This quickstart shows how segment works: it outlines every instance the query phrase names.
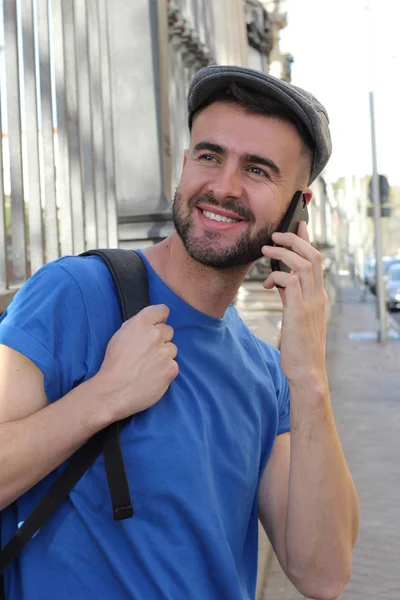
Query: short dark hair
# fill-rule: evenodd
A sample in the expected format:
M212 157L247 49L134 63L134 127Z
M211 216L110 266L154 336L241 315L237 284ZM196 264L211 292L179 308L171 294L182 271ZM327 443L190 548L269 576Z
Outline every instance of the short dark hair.
M259 114L278 118L284 121L291 123L297 130L303 143L303 152L310 160L310 166L312 163L315 145L309 133L297 115L279 101L272 97L252 90L249 90L235 83L230 83L226 89L208 98L206 102L199 108L193 116L191 124L193 123L198 114L210 105L216 102L224 102L237 105L243 108L248 114Z

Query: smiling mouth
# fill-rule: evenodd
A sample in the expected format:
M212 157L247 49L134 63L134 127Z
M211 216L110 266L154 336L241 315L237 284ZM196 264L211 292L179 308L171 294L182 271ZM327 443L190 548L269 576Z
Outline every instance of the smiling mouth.
M202 210L203 215L207 217L208 219L213 220L219 222L231 224L235 224L241 221L239 220L241 219L234 219L223 216L206 210Z

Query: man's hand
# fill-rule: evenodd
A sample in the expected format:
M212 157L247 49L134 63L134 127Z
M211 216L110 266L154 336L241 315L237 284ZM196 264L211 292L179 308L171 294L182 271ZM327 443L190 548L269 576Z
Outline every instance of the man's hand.
M172 381L178 375L178 366L175 360L177 353L177 346L171 342L174 334L173 328L165 323L170 313L168 307L164 305L153 305L145 308L134 317L124 323L111 339L107 347L103 363L99 371L92 380L99 388L102 395L109 406L115 420L119 420L148 408L160 400Z
M0 510L8 505L56 468L93 435L114 421L119 420L150 407L160 399L178 372L178 366L175 360L178 348L171 342L174 331L166 322L170 310L164 305L147 307L133 318L123 324L110 340L102 366L95 376L77 386L57 401L49 404L45 394L43 374L36 365L13 349L0 345L0 465Z
M265 257L281 260L292 269L291 273L276 271L272 272L264 283L265 289L271 289L276 285L283 287L279 291L283 304L283 315L281 337L281 362L282 368L290 383L296 386L310 385L310 382L327 386L325 365L327 321L327 296L324 284L321 254L311 246L306 225L301 221L297 235L290 233L273 233L273 241L280 246L263 246L262 251Z

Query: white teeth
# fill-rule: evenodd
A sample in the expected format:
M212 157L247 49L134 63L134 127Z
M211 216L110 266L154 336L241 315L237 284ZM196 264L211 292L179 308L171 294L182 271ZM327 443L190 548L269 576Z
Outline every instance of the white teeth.
M204 210L203 213L206 217L212 220L213 220L226 223L231 223L233 224L239 222L239 220L236 220L232 219Z

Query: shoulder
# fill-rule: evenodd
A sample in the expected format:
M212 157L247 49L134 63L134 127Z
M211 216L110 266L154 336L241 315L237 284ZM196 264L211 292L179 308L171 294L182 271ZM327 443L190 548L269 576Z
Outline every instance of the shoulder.
M53 263L51 267L55 277L63 277L74 283L75 289L79 291L87 308L91 308L93 304L98 307L101 302L114 305L118 301L115 289L110 272L104 261L99 256L66 256ZM64 275L55 275L56 268L61 271Z
M269 398L271 410L276 413L277 419L277 434L283 433L290 430L290 394L288 381L282 369L280 361L280 353L278 349L254 334L242 320L233 307L230 313L233 323L233 327L241 345L246 353L249 364L253 374L259 382L262 390L261 394L263 411L267 408L266 398ZM268 431L272 421L269 417L265 422L266 431Z
M24 284L0 319L0 342L11 347L24 355L40 368L45 376L46 393L49 399L55 399L70 389L76 382L97 369L102 359L108 341L121 323L121 319L118 301L111 277L106 266L100 258L67 256L47 264L39 270Z
M277 348L256 336L253 334L254 341L263 357L264 360L268 367L272 372L275 377L281 374L280 356L280 352Z
M267 371L274 384L276 390L278 394L281 388L286 386L286 378L282 370L280 362L280 351L272 344L255 335L244 322L233 306L230 309L230 316L233 327L243 347L252 357L252 362L256 363L260 368ZM274 342L278 342L279 335L277 333ZM275 331L272 331L271 336L275 334ZM271 335L268 330L268 337Z
M15 306L22 298L26 301L30 297L35 294L47 297L50 293L50 297L59 295L66 292L71 296L78 294L82 289L86 289L100 285L104 285L108 278L111 284L111 279L107 268L103 261L99 258L94 256L87 257L73 256L66 256L46 264L31 276L24 284L17 293L11 306Z
M77 314L81 314L81 320L86 322L90 338L91 349L101 353L109 339L121 325L122 319L118 296L109 270L104 261L99 256L66 256L47 266L49 271L48 277L49 281L58 280L61 284L60 288L56 293L59 298L63 287L67 288L62 302L68 315L72 314L69 306L65 307L66 298ZM71 315L75 326L74 330L79 333L76 323L76 319Z
M280 353L278 349L268 344L262 340L254 336L257 343L264 358L266 367L272 382L275 392L279 416L278 434L284 433L290 431L290 397L289 384L287 378L282 369L280 361Z
M103 285L109 280L111 284L111 277L108 268L102 259L97 256L65 256L45 266L43 269L49 268L55 277L57 271L61 271L65 277L73 279L79 287L85 288L89 285L94 287L99 284Z
M94 257L65 256L44 266L31 276L18 292L6 312L5 317L8 322L16 315L20 321L23 315L30 318L34 316L39 317L40 313L44 314L48 311L60 315L63 310L65 316L74 311L76 316L83 311L89 318L93 308L104 302L108 305L117 302L116 294L108 268L100 258Z

